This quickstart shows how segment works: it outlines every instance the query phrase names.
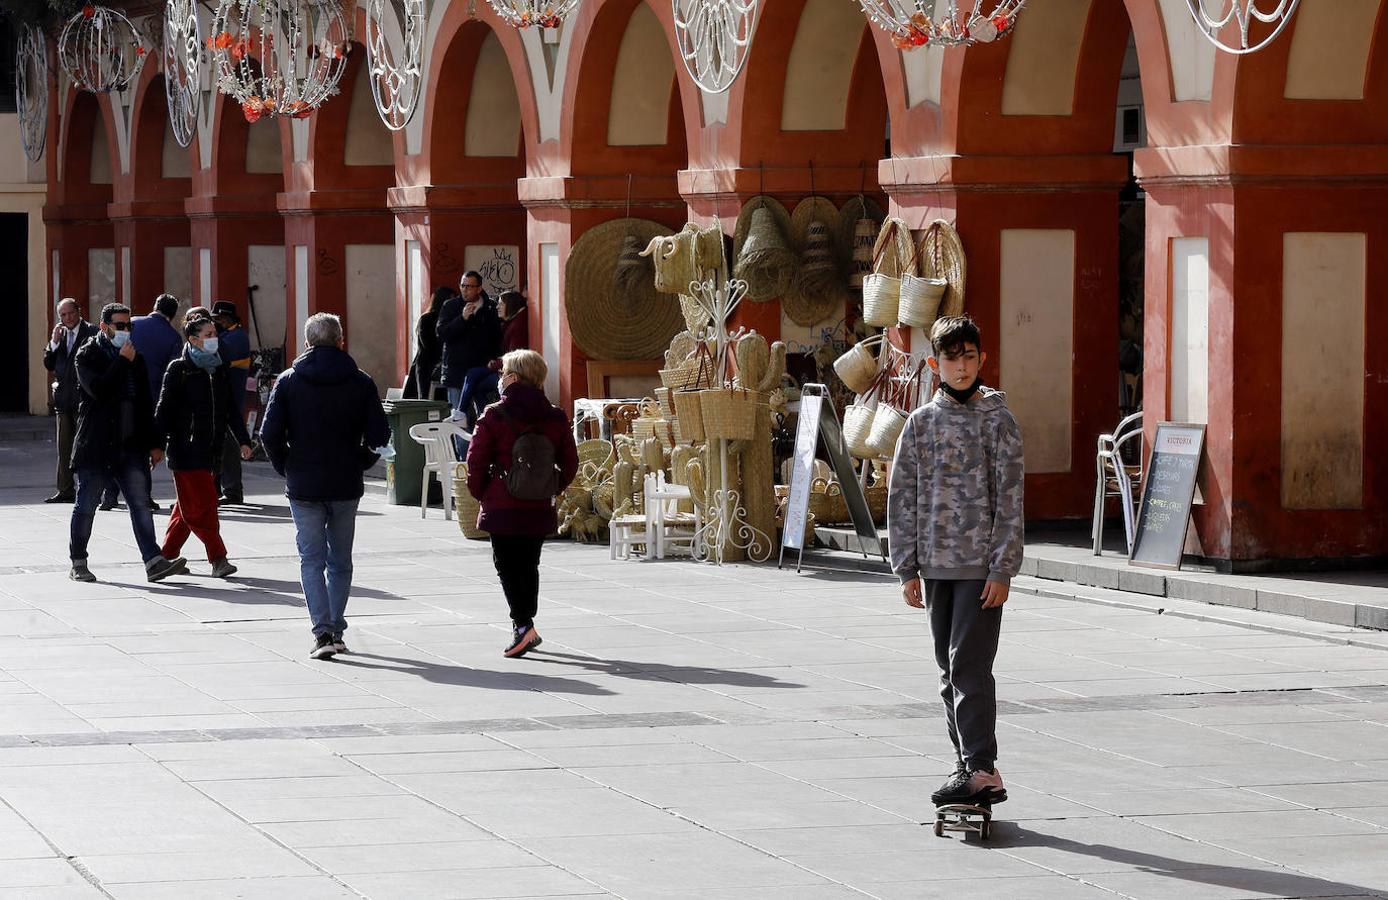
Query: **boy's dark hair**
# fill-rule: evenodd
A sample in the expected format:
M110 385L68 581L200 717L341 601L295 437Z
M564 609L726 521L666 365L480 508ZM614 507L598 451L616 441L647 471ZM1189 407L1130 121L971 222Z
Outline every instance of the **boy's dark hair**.
M124 304L112 302L104 305L101 311L101 324L110 324L115 314L124 314L128 316L132 313L130 308Z
M931 347L937 359L943 356L953 357L962 352L965 344L972 343L977 349L982 350L980 329L968 315L960 316L946 316L937 319L932 327L930 334Z
M196 335L204 328L210 325L214 325L213 321L209 318L199 317L195 317L185 321L183 329L184 338L190 338Z
M169 293L165 293L158 296L154 303L154 310L169 319L172 320L177 313L179 302L178 298Z

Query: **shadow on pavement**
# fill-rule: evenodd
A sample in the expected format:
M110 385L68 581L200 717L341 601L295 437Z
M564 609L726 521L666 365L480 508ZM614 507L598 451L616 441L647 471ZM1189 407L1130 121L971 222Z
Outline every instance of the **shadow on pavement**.
M354 652L347 656L338 655L331 658L332 663L353 668L392 671L415 675L427 681L438 684L515 691L532 691L600 696L613 696L617 692L580 680L539 675L523 671L496 671L360 652ZM374 660L398 665L379 664L363 660Z
M1081 856L1086 856L1131 866L1133 870L1173 879L1172 891L1189 890L1178 882L1228 889L1232 892L1248 892L1249 896L1303 897L1388 896L1383 889L1326 880L1293 872L1215 864L1201 865L1174 858L1109 845L1085 843L1026 829L1013 822L994 820L990 840L985 843L969 841L968 846L1003 850L1032 847L1050 848Z
M803 684L783 681L776 678L747 671L731 670L693 666L679 666L614 659L605 659L547 650L542 648L527 652L526 658L558 665L570 666L603 674L640 680L659 681L693 685L712 684L770 689L785 688L806 688Z
M294 581L234 575L225 582L227 588L214 588L190 580L218 582L206 571L178 575L158 584L132 583L125 586L141 590L154 590L169 589L167 593L220 600L236 604L281 604L304 607L305 603L300 582ZM354 585L351 593L352 597L400 600L400 595L368 587L358 587ZM250 588L250 590L235 590L230 587Z

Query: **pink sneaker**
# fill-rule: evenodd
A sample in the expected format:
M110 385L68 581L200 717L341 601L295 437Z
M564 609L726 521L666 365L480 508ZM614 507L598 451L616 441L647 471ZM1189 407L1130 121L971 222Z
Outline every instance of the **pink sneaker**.
M970 797L970 802L980 802L999 803L1006 800L1006 791L999 773L995 767L993 770L972 770L969 774L969 778L961 792L967 793Z

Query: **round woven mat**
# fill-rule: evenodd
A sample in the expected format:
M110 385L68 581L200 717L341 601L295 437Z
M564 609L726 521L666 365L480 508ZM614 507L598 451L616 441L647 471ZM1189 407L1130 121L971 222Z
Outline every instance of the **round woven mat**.
M672 229L653 221L631 218L611 221L590 228L573 245L565 268L565 302L571 336L578 347L589 359L600 360L657 359L684 325L677 297L656 292L653 278L621 291L614 288L614 274L624 238L629 234L635 234L643 246L656 236L672 234Z
M920 246L920 265L924 276L932 278L945 278L948 282L948 288L941 302L939 316L959 316L964 310L967 264L961 239L952 224L940 218L929 226L923 235Z

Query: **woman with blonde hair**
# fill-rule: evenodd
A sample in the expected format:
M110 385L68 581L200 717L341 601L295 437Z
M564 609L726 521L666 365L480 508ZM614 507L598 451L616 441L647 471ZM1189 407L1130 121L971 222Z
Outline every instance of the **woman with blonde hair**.
M543 390L548 365L540 354L530 350L515 350L502 356L501 400L488 406L478 421L467 454L468 491L481 503L477 526L490 534L495 566L510 609L513 634L502 655L518 658L541 643L534 624L538 602L540 557L544 538L557 530L554 500L575 478L578 462L575 442L564 413L549 402Z

